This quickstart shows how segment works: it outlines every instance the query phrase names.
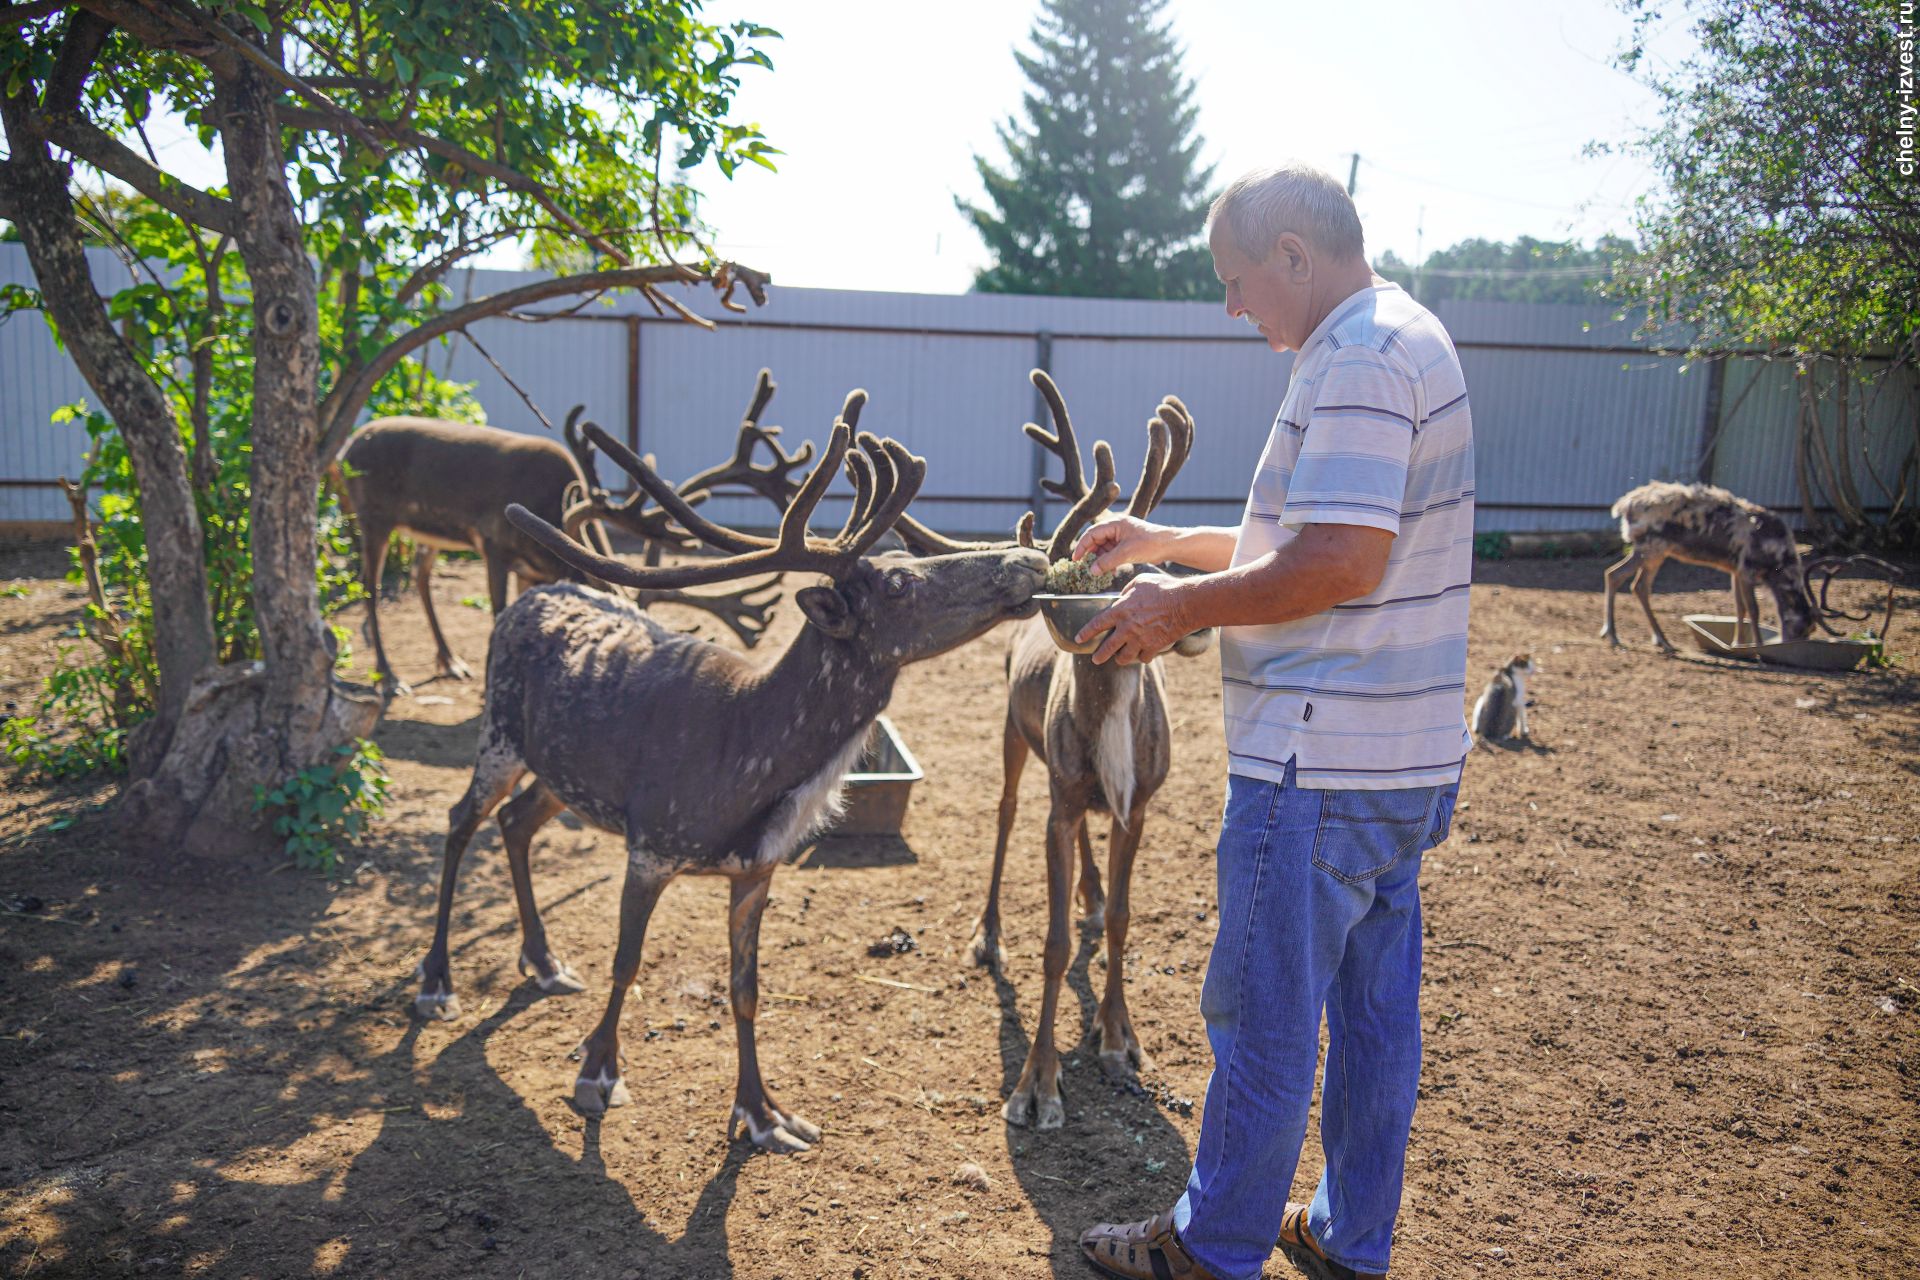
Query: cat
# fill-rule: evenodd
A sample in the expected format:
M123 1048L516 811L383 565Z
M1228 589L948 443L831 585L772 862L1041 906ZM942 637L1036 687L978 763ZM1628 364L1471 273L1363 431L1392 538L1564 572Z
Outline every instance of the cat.
M1527 704L1525 681L1536 670L1529 653L1517 654L1492 677L1474 706L1471 719L1473 735L1477 746L1513 738L1530 739L1526 708Z

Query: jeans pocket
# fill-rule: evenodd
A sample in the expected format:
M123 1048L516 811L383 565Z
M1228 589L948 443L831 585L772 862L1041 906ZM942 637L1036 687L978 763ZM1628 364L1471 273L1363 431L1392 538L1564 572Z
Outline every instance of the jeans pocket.
M1435 807L1433 820L1427 843L1429 849L1445 842L1450 836L1450 829L1458 798L1458 783L1443 787Z
M1385 790L1325 790L1313 857L1314 865L1344 883L1359 884L1379 876L1409 854L1425 849L1435 824L1442 786Z

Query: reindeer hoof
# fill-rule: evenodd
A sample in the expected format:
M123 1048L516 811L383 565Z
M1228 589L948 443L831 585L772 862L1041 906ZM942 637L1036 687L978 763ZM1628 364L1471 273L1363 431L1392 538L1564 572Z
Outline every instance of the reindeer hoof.
M530 976L541 991L548 994L570 994L586 990L585 984L570 966L550 955L548 959L552 966L552 972L543 974L539 965L532 961L523 950L517 964L522 977Z
M1038 1131L1058 1130L1064 1126L1065 1112L1063 1099L1056 1093L1051 1095L1041 1094L1030 1087L1025 1089L1017 1089L1002 1109L1003 1119L1010 1124L1023 1127L1030 1126Z
M438 667L441 674L460 681L469 681L474 677L471 669L458 657L447 653L441 657L438 663Z
M1007 955L996 934L989 935L977 925L970 941L968 954L972 963L996 973L1004 972L1007 962Z
M430 979L424 961L416 967L414 977L423 984L413 1002L412 1009L416 1017L425 1020L451 1021L459 1016L461 1008L457 995L452 990L450 980L443 971L439 977Z
M582 1076L576 1079L572 1102L577 1110L586 1115L602 1115L610 1108L632 1104L631 1096L622 1079L603 1074L593 1077Z
M461 1015L461 1006L458 996L451 991L437 992L422 992L415 996L413 1010L416 1017L429 1021L452 1021Z
M733 1109L730 1126L730 1136L743 1128L750 1142L756 1147L774 1154L791 1154L809 1150L813 1141L819 1141L820 1129L800 1117L768 1107L765 1115L757 1115L737 1103Z

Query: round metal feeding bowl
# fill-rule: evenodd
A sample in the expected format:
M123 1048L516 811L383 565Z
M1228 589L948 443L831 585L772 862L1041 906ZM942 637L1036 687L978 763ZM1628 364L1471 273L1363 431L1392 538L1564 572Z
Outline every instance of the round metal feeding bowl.
M1106 637L1104 630L1084 644L1077 643L1075 637L1088 622L1119 599L1121 592L1111 592L1080 594L1037 593L1032 598L1039 606L1041 615L1057 647L1066 652L1076 654L1092 654ZM1212 642L1213 629L1207 628L1182 637L1174 646L1174 651L1183 656L1195 656L1204 652Z
M1683 619L1697 648L1714 655L1806 669L1843 671L1855 669L1876 648L1873 642L1848 639L1783 641L1777 628L1758 626L1758 643L1736 643L1736 618L1712 615L1684 615ZM1749 624L1748 636L1752 634L1753 624Z

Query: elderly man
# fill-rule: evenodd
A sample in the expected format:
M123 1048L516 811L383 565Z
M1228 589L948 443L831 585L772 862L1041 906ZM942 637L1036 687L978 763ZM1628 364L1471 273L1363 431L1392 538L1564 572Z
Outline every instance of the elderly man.
M1273 350L1298 353L1238 528L1168 528L1129 517L1093 526L1075 549L1105 569L1142 561L1176 561L1206 572L1194 578L1139 577L1081 638L1110 630L1094 661L1146 662L1197 627L1220 626L1230 773L1217 858L1219 927L1200 1000L1215 1060L1188 1186L1175 1206L1143 1223L1095 1225L1081 1239L1088 1259L1119 1277L1252 1280L1277 1242L1298 1269L1321 1280L1386 1274L1420 1066L1421 854L1446 837L1468 738L1463 712L1474 480L1471 426L1462 374L1450 339L1434 316L1368 268L1355 206L1331 176L1307 166L1291 166L1242 176L1211 207L1208 240L1229 313L1255 324ZM1323 1010L1330 1038L1320 1114L1325 1167L1310 1207L1287 1199L1307 1126Z

